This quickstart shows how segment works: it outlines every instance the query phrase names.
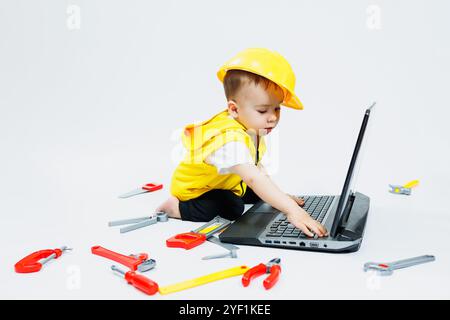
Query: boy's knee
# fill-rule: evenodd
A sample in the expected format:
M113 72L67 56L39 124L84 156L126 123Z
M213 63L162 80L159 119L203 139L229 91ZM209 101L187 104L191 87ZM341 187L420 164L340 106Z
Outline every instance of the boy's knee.
M185 221L202 222L206 222L212 220L215 216L211 209L211 206L205 206L197 203L196 199L195 199L179 203L179 208L181 219Z
M241 198L240 198L236 196L236 198L229 201L221 208L220 209L219 215L224 218L230 220L235 220L241 216L244 210L244 203Z
M244 202L241 197L228 190L213 190L196 199L192 199L184 202L180 201L179 204L179 209L182 220L185 220L197 222L206 222L211 220L218 215L229 220L234 220L241 216L244 210Z

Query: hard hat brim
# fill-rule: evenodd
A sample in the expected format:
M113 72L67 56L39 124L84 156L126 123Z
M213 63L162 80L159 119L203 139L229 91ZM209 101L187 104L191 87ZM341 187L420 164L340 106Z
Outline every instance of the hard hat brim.
M304 108L302 103L299 99L295 94L296 93L289 92L290 94L290 99L283 101L282 105L298 110L303 110Z

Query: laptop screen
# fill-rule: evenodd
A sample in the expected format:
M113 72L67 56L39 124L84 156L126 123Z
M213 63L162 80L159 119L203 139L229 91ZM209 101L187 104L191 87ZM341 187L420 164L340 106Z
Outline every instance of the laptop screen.
M350 187L352 183L354 176L355 167L357 162L358 156L360 150L370 114L371 109L375 106L376 102L374 102L365 112L362 124L360 129L355 147L345 181L341 194L334 219L332 227L330 232L330 236L335 237L337 233L337 228L341 223L345 209L346 209L348 200L349 200L351 193Z

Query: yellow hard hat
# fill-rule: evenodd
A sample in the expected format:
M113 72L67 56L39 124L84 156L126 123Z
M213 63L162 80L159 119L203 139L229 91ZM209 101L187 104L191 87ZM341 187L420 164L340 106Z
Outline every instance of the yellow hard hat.
M296 78L294 73L289 63L283 56L276 52L263 48L250 48L240 52L234 57L224 64L217 73L218 78L222 82L228 70L244 70L264 77L270 80L280 86L284 92L284 98L282 105L296 109L303 110L303 105L295 94L294 90Z

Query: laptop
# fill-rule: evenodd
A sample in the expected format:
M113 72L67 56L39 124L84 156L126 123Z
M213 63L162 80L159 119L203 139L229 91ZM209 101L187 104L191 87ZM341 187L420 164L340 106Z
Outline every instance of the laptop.
M220 241L235 244L282 248L289 249L341 253L357 251L361 246L370 204L370 198L362 193L352 191L354 179L354 172L368 123L371 110L375 106L374 102L364 113L363 119L344 184L340 195L298 195L306 201L303 208L315 219L322 223L328 231L329 236L320 238L316 236L312 239L288 222L286 216L277 209L262 201L255 204L224 231L219 235Z

